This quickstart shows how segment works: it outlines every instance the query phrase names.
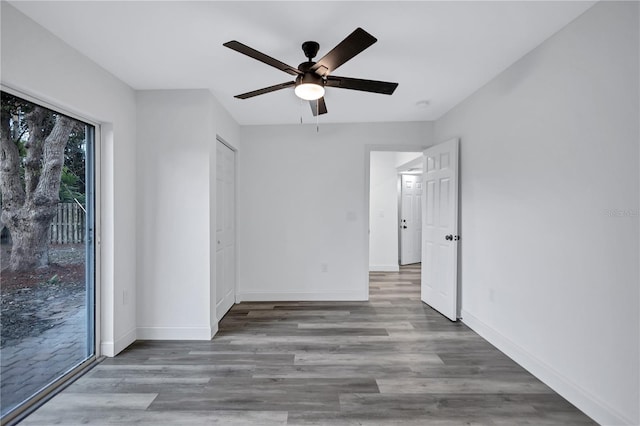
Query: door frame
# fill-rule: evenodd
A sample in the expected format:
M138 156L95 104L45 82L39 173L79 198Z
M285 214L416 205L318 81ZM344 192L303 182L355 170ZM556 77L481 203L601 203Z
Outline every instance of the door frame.
M233 205L234 211L233 215L234 227L233 233L234 243L234 259L233 266L235 270L234 272L233 293L234 304L239 303L238 296L238 275L239 271L238 254L238 200L239 196L238 173L238 149L228 142L220 135L216 133L216 143L220 142L223 145L230 149L234 154L234 200ZM216 222L213 227L213 232L216 232L218 219L216 215ZM214 278L216 292L217 290L217 280L214 275L210 273ZM216 311L216 300L213 300L213 310ZM219 313L215 312L216 323L220 321L217 317ZM216 206L219 201L217 191L216 192ZM216 262L216 271L218 266ZM217 172L217 164L216 166L216 174ZM214 235L213 239L216 239Z
M379 145L371 144L365 144L365 150L364 161L365 165L364 188L364 207L363 211L366 212L363 222L362 234L364 237L362 242L365 255L363 267L364 273L364 286L365 292L363 300L369 300L369 266L370 260L369 256L370 242L370 184L371 178L370 174L371 158L371 152L422 152L432 145L410 145L402 144L398 145L388 144Z

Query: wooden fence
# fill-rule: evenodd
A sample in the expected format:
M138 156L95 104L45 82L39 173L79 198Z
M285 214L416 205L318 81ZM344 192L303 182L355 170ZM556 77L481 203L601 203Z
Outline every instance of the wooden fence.
M75 203L59 203L57 206L57 212L50 226L50 243L55 244L85 243L85 212L79 204Z

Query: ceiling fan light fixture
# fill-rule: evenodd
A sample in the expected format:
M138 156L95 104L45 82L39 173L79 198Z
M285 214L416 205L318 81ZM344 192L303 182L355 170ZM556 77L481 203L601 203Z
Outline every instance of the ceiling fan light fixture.
M316 100L324 96L325 90L321 85L313 83L300 83L295 88L295 94L300 98L306 100Z
M295 93L300 99L311 101L319 99L323 97L325 92L323 78L312 72L308 71L296 78L295 89ZM302 66L307 64L301 64Z

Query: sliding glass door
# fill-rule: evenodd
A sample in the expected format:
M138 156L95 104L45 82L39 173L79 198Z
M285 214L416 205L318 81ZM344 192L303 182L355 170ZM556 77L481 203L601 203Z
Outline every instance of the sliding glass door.
M1 330L0 355L0 407L3 420L9 419L63 382L64 378L95 358L94 199L94 160L95 128L91 125L33 102L3 91L1 95L0 139L0 181L2 213L0 217L0 281L1 306L0 317Z

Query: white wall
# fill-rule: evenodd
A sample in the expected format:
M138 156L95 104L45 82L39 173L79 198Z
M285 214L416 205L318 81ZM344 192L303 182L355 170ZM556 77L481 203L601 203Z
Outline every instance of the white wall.
M135 276L136 272L135 205L136 194L135 173L136 152L134 147L136 127L135 96L133 90L5 2L1 2L1 26L2 52L1 83L100 124L102 128L100 176L101 208L101 319L101 350L104 355L113 356L135 340Z
M422 157L422 153L420 152L397 152L396 154L396 158L395 162L396 168L398 168L420 157Z
M639 171L638 2L601 2L522 59L437 122L434 130L437 141L461 137L461 272L464 321L600 423L607 424L639 424L639 242Z
M208 90L160 90L137 92L138 118L138 224L137 228L138 252L137 334L140 339L210 339L217 329L215 318L215 261L213 240L215 236L215 217L216 133L232 144L239 139L237 125L223 110Z
M242 300L366 300L368 296L368 186L369 158L367 149L373 146L414 146L420 149L431 144L431 123L401 123L355 124L336 125L321 124L319 134L312 125L270 126L250 126L241 128L242 151L240 155L239 192L239 282L238 297Z

